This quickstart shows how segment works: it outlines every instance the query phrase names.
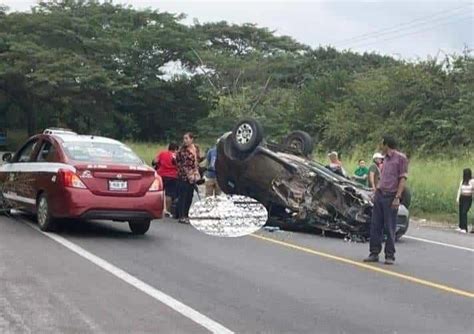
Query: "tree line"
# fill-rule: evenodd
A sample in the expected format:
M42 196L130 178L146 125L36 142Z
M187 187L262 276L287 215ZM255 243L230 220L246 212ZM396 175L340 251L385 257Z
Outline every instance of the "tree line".
M286 36L279 36L268 29L251 24L236 25L225 22L184 24L184 14L174 14L151 9L141 10L111 2L76 0L51 1L41 2L29 12L11 12L5 7L0 7L0 128L25 128L30 135L48 126L68 127L83 133L101 134L121 139L141 141L164 141L178 138L184 131L192 131L204 138L216 137L232 128L236 119L249 116L260 119L268 136L277 140L293 129L305 130L312 135L319 149L348 151L363 148L372 151L383 133L395 134L406 151L413 154L467 152L474 147L474 62L471 52L416 62L409 62L371 53L360 54L327 47L312 48Z

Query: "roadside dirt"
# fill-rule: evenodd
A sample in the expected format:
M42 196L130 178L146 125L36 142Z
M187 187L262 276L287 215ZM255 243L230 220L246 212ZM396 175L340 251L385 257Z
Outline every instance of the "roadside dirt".
M452 230L456 228L457 224L449 222L444 222L434 221L422 218L414 217L410 217L410 225L417 227L429 227L436 228L444 230Z

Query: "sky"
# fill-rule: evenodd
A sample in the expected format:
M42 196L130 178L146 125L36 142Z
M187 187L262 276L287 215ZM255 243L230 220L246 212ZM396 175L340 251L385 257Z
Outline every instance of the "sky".
M300 42L314 47L331 45L341 50L348 49L358 52L375 52L414 61L438 56L443 57L445 53L461 53L465 47L474 48L474 0L468 1L453 0L449 1L362 1L358 0L332 1L272 1L266 0L248 1L158 0L115 0L114 3L130 4L137 8L147 8L176 13L185 13L187 17L184 22L191 24L195 18L202 23L207 22L226 21L232 23L254 23L261 27L268 27L279 35L288 35ZM12 10L25 11L37 2L36 0L0 0Z

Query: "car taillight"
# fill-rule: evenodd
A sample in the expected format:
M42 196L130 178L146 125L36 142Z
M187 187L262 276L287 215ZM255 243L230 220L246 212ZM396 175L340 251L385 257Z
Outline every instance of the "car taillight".
M163 190L163 185L161 177L157 175L155 175L155 178L148 191L151 192L155 192Z
M87 188L84 183L80 180L79 176L77 175L73 172L69 170L61 169L58 173L58 179L61 184L66 187L82 189L87 189Z

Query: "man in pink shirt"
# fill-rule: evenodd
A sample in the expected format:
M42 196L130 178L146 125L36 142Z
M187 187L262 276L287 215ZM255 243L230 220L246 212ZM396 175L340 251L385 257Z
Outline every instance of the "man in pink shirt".
M370 254L368 258L364 259L364 262L378 262L385 230L387 234L387 238L385 244L385 264L392 265L395 261L395 241L396 223L397 215L401 197L403 193L408 175L408 161L406 155L396 150L397 144L394 138L385 135L381 146L381 150L384 155L384 163L379 182L375 193L370 232Z

